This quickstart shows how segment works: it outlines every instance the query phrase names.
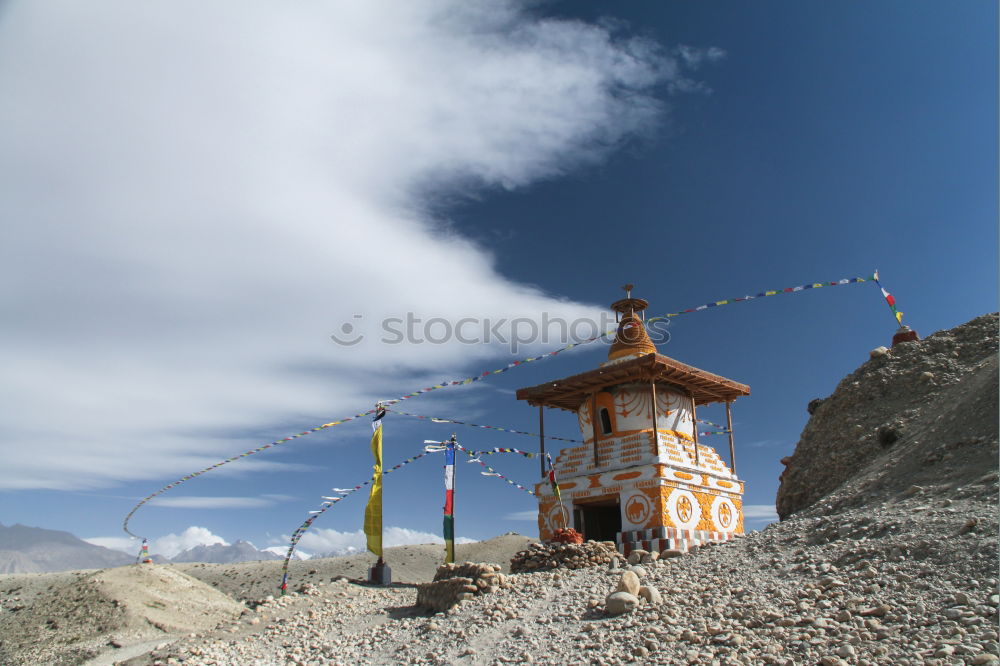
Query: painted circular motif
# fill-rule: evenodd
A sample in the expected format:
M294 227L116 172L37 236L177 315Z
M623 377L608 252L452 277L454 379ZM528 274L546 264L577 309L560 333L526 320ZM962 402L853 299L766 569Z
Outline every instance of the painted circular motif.
M565 513L561 504L557 503L552 506L547 515L546 519L549 530L553 532L559 528L566 527Z
M643 525L649 517L651 508L649 500L643 494L638 494L630 497L627 501L625 507L625 516L628 521L635 525Z
M722 504L719 509L719 516L720 526L725 529L728 529L732 523L732 511L728 504Z
M686 523L690 521L693 513L693 507L689 497L683 496L678 499L676 507L677 508L678 516L682 522Z
M734 503L727 497L719 496L714 499L712 506L712 516L716 529L723 531L732 531L736 529L739 518L739 512Z
M671 493L666 502L666 512L670 522L673 526L683 529L695 529L701 519L702 510L694 494L689 490L676 489Z

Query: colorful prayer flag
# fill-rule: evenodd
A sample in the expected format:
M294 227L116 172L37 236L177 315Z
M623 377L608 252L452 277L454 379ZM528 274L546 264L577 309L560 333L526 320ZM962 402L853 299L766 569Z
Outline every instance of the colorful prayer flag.
M381 559L383 555L382 548L382 420L386 411L379 405L378 410L373 420L373 435L371 441L371 448L374 459L374 473L371 485L369 501L366 507L364 518L364 529L367 539L367 549Z
M896 302L894 296L883 287L879 281L878 271L876 270L873 275L873 280L878 286L898 325L902 326L902 319L903 313L898 310L896 306Z

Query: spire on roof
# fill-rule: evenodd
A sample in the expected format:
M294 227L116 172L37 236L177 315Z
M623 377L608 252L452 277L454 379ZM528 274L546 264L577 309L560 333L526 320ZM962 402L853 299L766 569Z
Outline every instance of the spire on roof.
M626 284L622 288L626 293L626 298L616 301L610 307L617 313L616 318L620 316L620 320L615 339L608 353L608 363L616 362L649 354L657 351L655 346L650 339L644 325L644 311L650 304L644 299L631 297L632 284Z

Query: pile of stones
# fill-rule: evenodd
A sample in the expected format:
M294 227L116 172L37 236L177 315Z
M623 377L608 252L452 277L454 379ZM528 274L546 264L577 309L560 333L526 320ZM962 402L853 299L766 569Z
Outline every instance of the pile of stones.
M618 557L615 543L608 541L588 541L580 544L554 543L534 543L528 548L515 554L511 561L511 573L539 571L560 568L579 569L609 564Z
M652 586L642 585L642 580L647 574L646 570L640 565L631 565L622 573L615 590L608 595L605 600L605 612L610 615L619 615L633 611L639 607L643 602L653 605L660 605L663 601L662 596L658 589Z
M447 611L463 601L471 600L475 595L491 593L500 588L509 587L510 583L502 573L500 565L483 563L465 563L458 564L444 564L437 569L433 582L418 585L416 605L440 612Z

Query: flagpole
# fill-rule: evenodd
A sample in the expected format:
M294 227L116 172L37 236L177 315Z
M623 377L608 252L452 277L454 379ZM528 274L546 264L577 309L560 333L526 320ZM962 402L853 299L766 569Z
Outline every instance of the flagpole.
M455 560L454 531L454 500L455 466L456 435L454 432L445 447L445 487L446 491L443 524L443 534L445 542L445 564L453 564Z

